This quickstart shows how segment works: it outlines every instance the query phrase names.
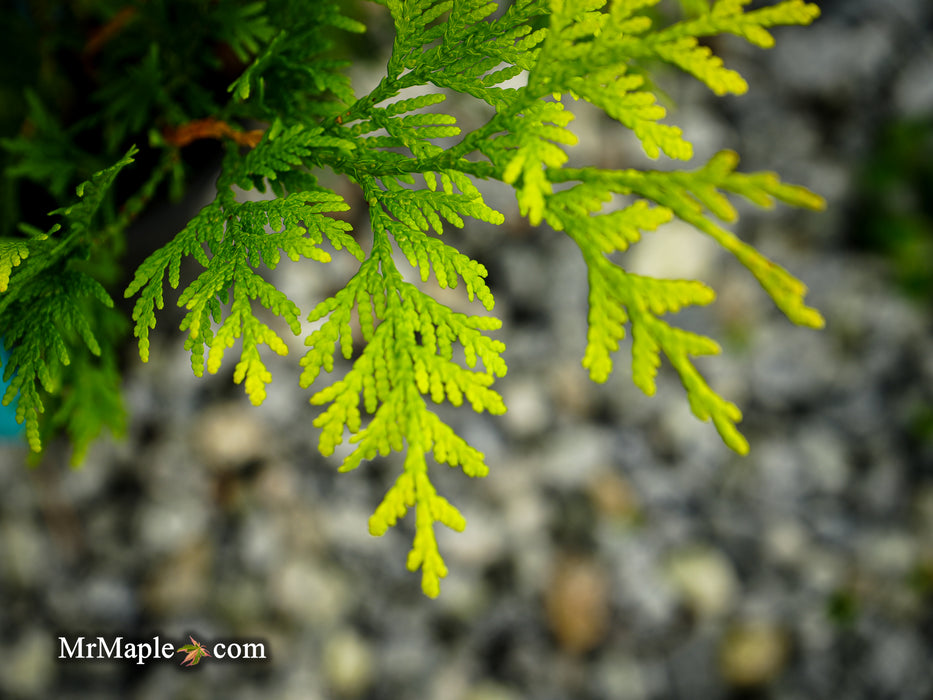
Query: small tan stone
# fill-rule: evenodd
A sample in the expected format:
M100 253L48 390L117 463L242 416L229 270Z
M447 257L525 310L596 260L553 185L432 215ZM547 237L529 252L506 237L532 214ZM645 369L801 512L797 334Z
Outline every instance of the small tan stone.
M259 419L258 413L249 406L238 402L209 407L202 413L192 427L192 442L199 456L203 459L206 466L220 470L237 468L248 462L268 455L270 451L270 442L266 431Z
M369 644L353 631L346 630L337 633L327 643L324 650L324 669L330 686L340 698L355 698L361 696L372 684L374 663L372 651Z
M668 564L668 571L672 584L679 593L686 607L700 619L707 619L720 617L730 609L738 593L738 584L732 563L720 552L712 548L696 547L675 553Z
M768 684L777 678L783 669L786 661L788 646L786 635L778 626L766 622L758 621L740 623L731 628L724 636L720 648L720 667L721 673L726 682L735 687L756 687Z
M608 632L610 587L608 577L602 566L592 559L569 555L558 560L545 593L545 609L550 626L560 646L570 654L584 654L600 644Z
M611 471L606 471L597 475L590 481L588 491L591 498L598 511L611 518L629 522L636 520L640 512L639 500L634 488L628 480Z

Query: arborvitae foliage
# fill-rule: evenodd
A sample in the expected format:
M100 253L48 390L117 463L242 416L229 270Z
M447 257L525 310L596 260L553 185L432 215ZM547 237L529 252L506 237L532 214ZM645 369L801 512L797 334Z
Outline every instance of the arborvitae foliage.
M625 170L567 167L568 149L578 142L568 101L585 100L634 133L650 158L692 159L692 145L667 118L653 82L659 61L687 72L719 95L744 93L748 85L701 41L728 32L765 49L774 43L768 27L810 23L820 13L815 5L793 0L747 11L748 0L686 1L681 19L658 13L657 0L384 0L396 33L384 77L369 94L357 95L335 50L335 36L366 31L341 2L203 0L115 2L82 3L84 14L57 18L93 28L79 47L92 108L81 119L58 116L39 92L28 93L26 121L18 136L5 141L8 179L36 181L61 202L76 179L86 179L75 200L51 213L59 221L48 230L29 224L0 240L0 329L11 352L3 375L13 380L3 402L13 401L35 452L60 428L72 436L77 461L101 428L123 428L116 355L123 322L111 299L126 227L167 180L178 191L184 182L183 148L204 138L222 141L226 150L214 199L177 236L145 258L126 287L141 358L150 357L149 336L168 297L185 310L182 325L195 374L219 371L227 350L238 346L234 376L256 405L264 400L271 377L263 358L289 352L284 338L267 323L270 312L307 343L300 383L323 410L314 421L325 456L347 439L353 444L340 469L348 471L377 456L404 452L403 469L370 519L370 532L381 535L414 507L416 535L407 566L421 570L424 593L435 597L446 571L435 540L435 522L462 531L465 518L431 485L428 462L459 466L469 477L487 474L485 458L444 423L431 406L445 402L495 414L506 411L493 382L505 373L504 345L489 333L500 327L484 267L444 241L445 230L468 227L470 219L501 225L504 215L487 205L475 182L495 179L513 187L521 214L533 225L546 224L575 241L589 270L589 311L583 365L595 382L607 380L627 326L633 338L631 369L634 384L652 395L662 354L680 376L694 414L713 423L727 445L743 454L749 446L737 428L740 410L707 384L692 358L720 352L714 340L671 324L669 313L713 301L714 291L701 281L656 279L628 272L621 252L676 217L715 240L744 264L793 323L818 328L824 321L804 303L804 285L722 226L737 217L727 195L739 195L759 205L823 206L821 198L770 173L740 174L737 154L725 150L695 169ZM355 256L360 266L343 289L304 312L266 277L284 255L312 267L329 261L333 252ZM372 231L351 233L349 224L333 215L349 205L318 181L318 174L329 169L361 189ZM405 278L400 253L421 278L444 287L462 286L486 313L457 313ZM467 132L442 105L455 92L487 103L488 120ZM114 180L144 158L146 171L128 193L115 189ZM335 382L320 384L321 374L334 371L340 356L351 363ZM187 257L201 265L200 275L183 284L182 264ZM264 201L245 200L241 192L272 190ZM112 164L99 163L101 153L112 153Z

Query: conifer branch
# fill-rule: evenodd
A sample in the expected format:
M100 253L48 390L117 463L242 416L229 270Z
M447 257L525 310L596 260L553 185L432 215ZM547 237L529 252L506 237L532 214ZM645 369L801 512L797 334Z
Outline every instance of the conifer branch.
M659 0L385 0L396 33L385 74L369 93L356 95L344 62L334 52L338 35L366 30L333 0L310 3L230 1L185 5L201 20L192 24L207 46L224 46L243 70L235 79L221 72L211 51L180 45L161 22L165 1L119 10L81 49L105 78L90 97L97 113L66 125L35 92L26 97L31 128L2 143L12 158L6 175L42 183L62 206L53 213L61 221L47 230L22 225L23 236L0 238L0 325L11 354L2 370L31 448L37 452L57 430L70 435L77 460L104 427L119 433L124 426L116 358L123 322L109 294L129 224L167 183L176 192L186 181L180 149L200 139L221 140L226 151L215 197L175 236L141 262L123 294L135 298L131 319L143 362L152 352L150 338L169 288L176 291L194 375L219 371L227 351L239 345L234 375L254 404L264 401L272 377L265 354L287 354L286 329L306 342L300 385L310 389L321 454L332 455L345 440L352 446L339 468L348 472L375 458L404 452L401 470L368 521L371 534L380 536L414 508L414 540L406 565L421 572L424 593L436 597L447 569L436 544L435 523L462 531L466 519L431 483L429 459L479 477L489 472L483 454L442 421L430 404L448 403L498 415L506 409L493 384L507 372L497 317L454 312L402 274L407 262L421 281L459 287L488 314L495 303L484 266L459 250L449 234L474 220L499 225L506 217L486 202L476 180L496 180L514 189L520 214L533 226L546 224L574 240L588 269L589 295L583 366L595 382L607 381L624 334L632 334L632 381L649 396L664 358L678 375L695 416L712 422L726 444L741 454L750 448L738 429L740 409L709 386L693 359L721 351L714 339L676 327L672 315L685 307L711 304L716 293L702 281L654 279L626 270L624 253L647 233L664 236L663 225L676 217L709 237L746 267L794 324L820 328L824 319L805 303L806 286L726 228L738 216L729 198L737 195L765 208L775 201L819 210L823 199L770 173L740 173L736 154L724 150L695 170L567 168L578 135L569 100L584 100L636 136L648 157L689 160L693 146L662 105L646 61L665 61L704 83L716 94L741 94L747 82L699 39L728 32L767 49L775 26L810 24L820 11L805 0L786 0L748 11L748 0L719 0L666 27L651 10ZM273 272L284 256L309 267L329 262L334 253L352 255L359 267L343 287L305 312L277 286ZM360 187L370 223L371 242L339 216L351 206L319 177L329 171ZM112 184L147 134L156 164L119 203ZM452 93L480 102L490 116L470 131L445 106ZM108 154L103 162L77 146L99 140ZM201 266L193 280L181 279L185 259ZM241 191L271 191L271 198L247 202ZM609 206L619 194L631 199L624 208ZM333 374L334 381L320 388L321 374ZM267 125L247 132L234 124ZM81 179L75 201L68 192Z

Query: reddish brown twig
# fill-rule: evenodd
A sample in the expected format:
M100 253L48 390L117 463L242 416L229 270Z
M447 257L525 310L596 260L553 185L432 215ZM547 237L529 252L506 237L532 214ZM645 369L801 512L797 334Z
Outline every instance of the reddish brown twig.
M137 9L134 7L125 7L119 11L105 24L94 32L86 44L83 51L85 57L91 57L100 51L100 49L122 30L137 15Z
M166 142L179 147L183 147L197 140L211 138L220 140L226 138L232 140L237 144L253 148L258 144L264 134L263 130L242 131L234 128L225 122L212 117L192 121L177 127L168 127L163 130L163 137Z

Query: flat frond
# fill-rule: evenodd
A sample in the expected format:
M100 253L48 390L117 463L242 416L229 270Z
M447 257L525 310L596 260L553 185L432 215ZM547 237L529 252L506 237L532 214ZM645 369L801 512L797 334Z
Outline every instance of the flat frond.
M411 265L420 271L422 281L426 281L432 269L440 286L456 288L458 278L463 279L470 301L477 297L491 311L494 301L485 280L487 272L484 266L428 234L431 230L442 235L444 220L461 229L464 225L462 214L497 225L505 220L501 213L487 206L479 193L469 181L458 174L442 173L442 189L415 190L394 188L378 193L379 207L394 218L395 222L376 211L372 215L385 218L379 223L389 231ZM453 186L454 180L464 192L455 192Z
M560 145L575 145L578 140L574 133L565 128L573 120L573 114L564 108L560 102L535 102L513 120L511 134L492 140L481 147L492 162L502 167L501 176L503 181L514 186L521 214L527 217L532 225L540 225L544 214L545 199L553 190L545 172L545 168L559 168L568 160L567 154Z
M817 209L822 208L823 199L803 188L784 184L772 173L743 174L734 172L738 159L735 153L727 151L714 156L707 165L691 172L617 171L603 181L616 193L636 193L669 209L679 218L711 237L750 270L778 307L796 324L816 328L823 327L824 321L819 312L805 304L806 285L704 214L704 208L721 221L733 221L736 217L735 210L721 191L734 192L760 204L769 205L775 197L796 205Z
M292 260L307 259L328 263L330 255L319 247L325 237L336 250L346 248L358 258L364 257L361 248L349 234L350 224L327 215L348 209L345 200L330 191L310 191L264 201L230 202L220 197L202 210L182 232L143 262L126 291L126 296L138 295L133 315L142 360L148 360L150 330L155 327L155 311L164 306L163 289L166 276L172 289L179 287L181 259L190 255L206 269L179 295L178 305L187 309L180 328L189 333L185 346L192 354L192 370L200 377L206 365L208 372L217 373L225 350L242 338L242 352L233 376L237 383L244 382L249 399L257 405L265 399L265 386L271 379L257 348L263 344L281 356L288 352L282 337L254 315L253 302L282 319L296 336L301 332L300 309L256 270L262 266L275 269L283 253ZM231 292L230 310L223 309Z
M70 388L53 422L64 427L74 440L78 457L105 424L115 428L119 422L113 416L122 416L122 410L102 411L96 419L80 418L85 412L78 407L86 406L85 397L72 397L74 383L63 381L63 374L76 356L84 362L94 362L89 356L102 356L102 351L94 316L89 315L86 304L91 301L111 306L112 302L97 281L85 274L69 270L63 270L41 276L12 304L4 318L4 338L10 351L3 377L10 382L2 401L5 406L16 400L16 420L25 424L27 440L32 451L40 453L43 447L41 417L45 413L48 395L58 395L64 385ZM106 405L120 406L118 383L100 384L96 390L107 395ZM101 359L106 365L114 361L110 355ZM89 373L88 378L97 377L97 373Z
M44 434L50 428L42 422L48 403L62 399L52 424L65 430L73 439L78 457L105 424L118 432L123 410L101 410L98 419L86 420L78 406L84 399L68 399L75 390L73 375L65 376L65 370L76 358L96 366L110 366L114 361L112 354L117 335L110 311L114 304L109 294L97 279L76 267L77 250L93 245L97 232L95 217L120 171L131 163L137 151L133 147L112 166L95 173L76 188L77 200L72 204L53 211L62 220L44 233L31 227L22 227L29 239L0 241L0 324L9 353L3 376L10 381L2 400L6 406L16 400L16 420L25 424L26 438L32 451L41 452ZM99 381L99 392L107 395L106 406L120 406L119 384L105 382L102 373L89 371L88 380ZM69 395L60 396L64 388Z
M410 570L421 568L424 593L435 597L446 571L433 535L433 523L440 522L459 530L466 525L459 513L435 491L428 477L425 455L431 454L438 462L459 466L472 477L487 473L482 454L465 443L428 408L424 396L435 402L468 403L476 412L504 413L504 402L490 385L507 371L501 356L504 345L486 334L500 325L497 319L455 313L403 280L392 259L388 233L393 221L377 206L370 210L376 238L371 255L347 286L312 312L309 320L327 320L306 339L310 349L301 362L305 369L301 384L308 385L323 371L334 369L334 354L340 351L347 360L353 355L351 317L356 312L366 345L342 378L312 395L311 403L328 407L313 421L321 431L319 450L330 455L348 433L354 448L343 460L341 471L356 469L363 461L394 452L406 452L405 469L369 521L372 534L382 534L412 507L416 508L416 537L408 563ZM454 344L462 346L465 366L454 360ZM410 229L412 246L417 237L430 241L420 229ZM364 424L360 406L372 417ZM468 281L466 268L455 271ZM434 256L450 256L437 248ZM375 182L368 183L369 192L374 193ZM397 231L394 238L405 249Z
M717 95L742 94L748 90L747 82L736 72L724 66L722 60L707 47L698 42L699 37L730 33L741 37L760 48L770 48L775 42L767 28L780 25L808 25L820 15L818 5L798 0L787 0L772 6L750 11L743 10L750 0L719 0L710 11L696 18L677 23L632 46L633 55L658 58L675 65L703 82Z
M365 32L365 26L342 13L338 3L320 2L295 6L296 11L286 5L279 7L287 16L275 17L274 28L266 25L261 11L264 4L258 2L242 7L240 11L254 15L255 21L240 31L238 42L243 54L254 54L254 58L240 76L226 88L241 101L251 100L259 105L270 119L281 113L294 113L300 109L326 109L324 101L307 99L331 94L346 105L355 99L349 79L341 70L347 66L345 62L319 57L333 46L332 29L355 33ZM288 85L301 84L302 90L266 90L267 80Z

